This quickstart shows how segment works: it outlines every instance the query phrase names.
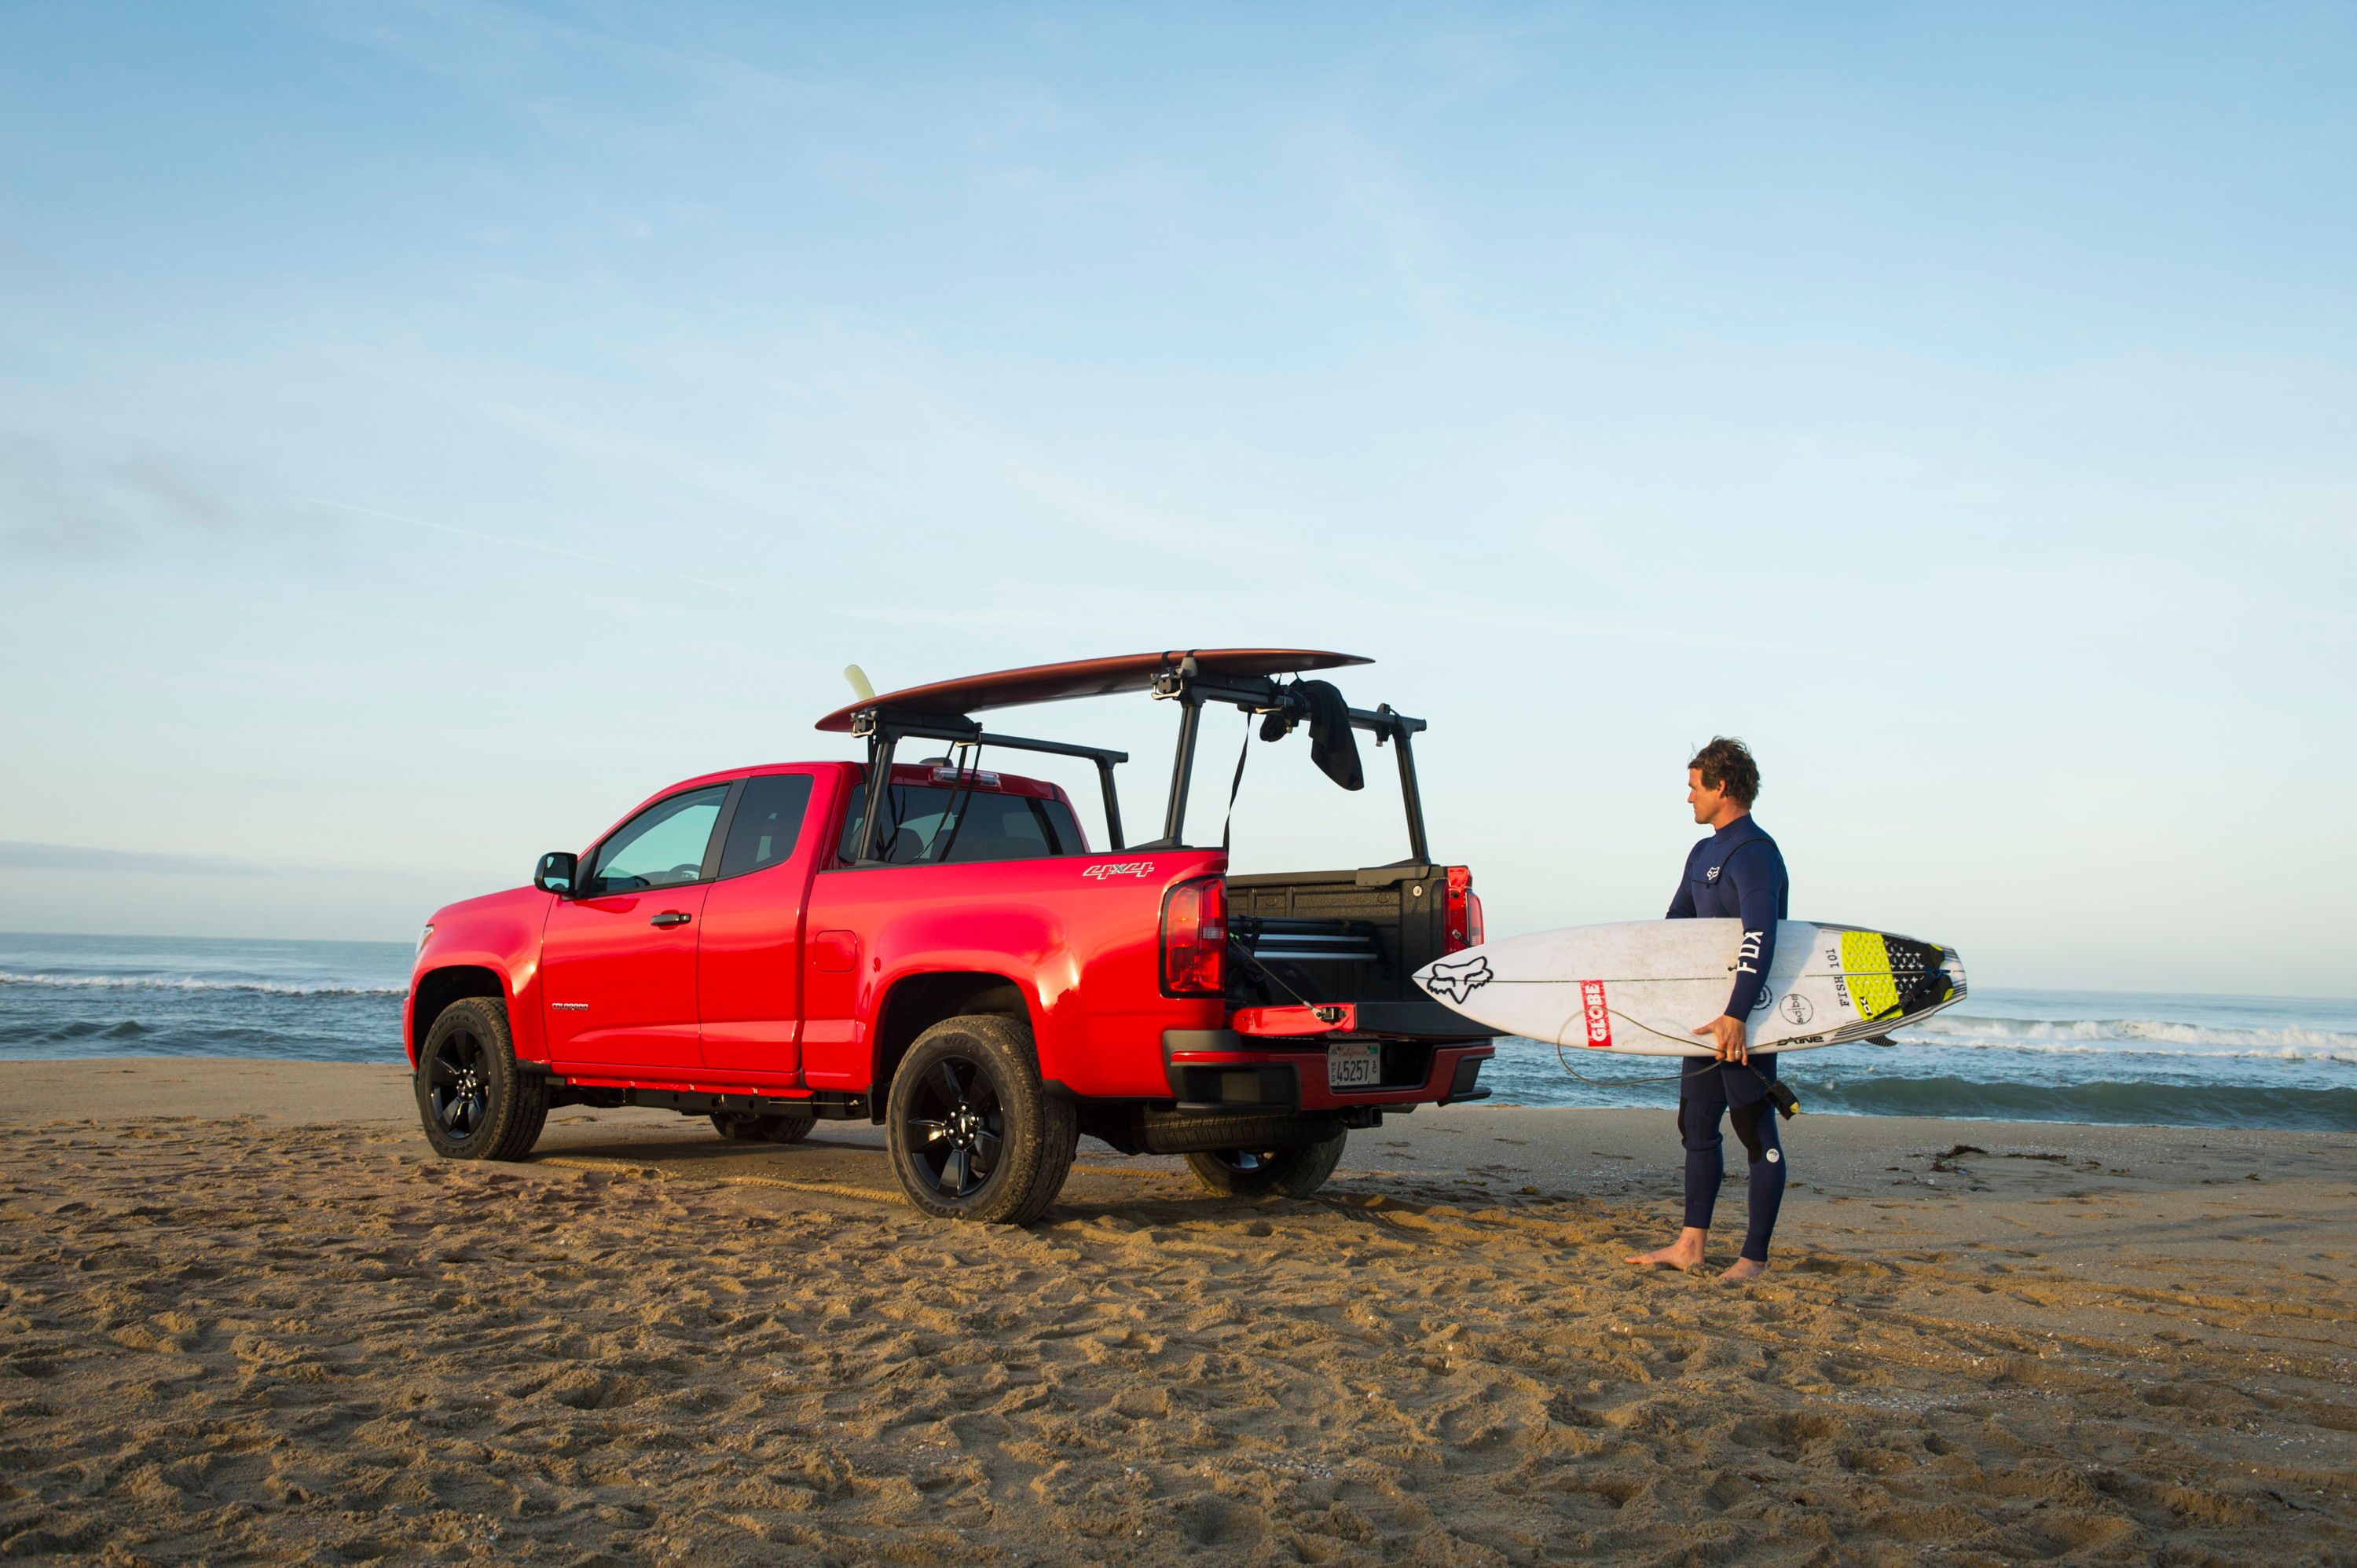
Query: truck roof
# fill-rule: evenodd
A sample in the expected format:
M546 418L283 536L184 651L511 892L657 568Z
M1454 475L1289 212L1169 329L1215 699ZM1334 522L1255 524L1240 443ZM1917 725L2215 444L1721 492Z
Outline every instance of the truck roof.
M1065 789L1052 781L992 768L960 771L956 766L939 758L917 763L895 763L890 779L895 786L952 785L982 792L1009 794L1071 801ZM853 788L865 783L866 765L852 760L819 760L737 766L681 779L649 796L612 825L617 826L664 797L694 789L770 773L828 769L847 776Z
M1329 651L1284 649L1212 649L1146 652L1020 668L937 682L856 701L823 716L814 727L823 732L850 733L856 714L881 708L907 714L964 716L982 710L1151 689L1157 675L1191 657L1203 676L1264 677L1370 663L1367 658Z

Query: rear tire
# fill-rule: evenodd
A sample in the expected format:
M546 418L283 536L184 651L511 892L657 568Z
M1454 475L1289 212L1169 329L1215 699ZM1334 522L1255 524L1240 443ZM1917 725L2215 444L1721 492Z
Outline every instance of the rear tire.
M419 1053L413 1088L428 1143L444 1157L514 1161L528 1155L541 1133L550 1107L548 1078L517 1061L505 1009L495 998L468 997L452 1003L436 1019Z
M1028 1025L996 1015L963 1015L935 1025L919 1036L894 1072L887 1100L886 1130L895 1174L912 1206L934 1217L998 1224L1030 1224L1054 1202L1069 1174L1079 1137L1075 1107L1045 1091Z
M1271 1150L1240 1150L1188 1154L1184 1157L1199 1182L1214 1195L1250 1197L1278 1196L1307 1199L1319 1189L1337 1168L1347 1142L1347 1131L1338 1130L1330 1138L1318 1143Z
M802 1141L815 1126L816 1116L806 1112L754 1113L743 1112L715 1112L709 1117L716 1132L725 1139L792 1144Z

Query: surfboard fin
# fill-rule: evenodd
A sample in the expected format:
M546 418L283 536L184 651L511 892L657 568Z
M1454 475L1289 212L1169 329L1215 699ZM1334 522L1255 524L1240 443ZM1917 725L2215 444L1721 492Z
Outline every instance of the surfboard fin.
M1863 1036L1860 1043L1885 1047L1893 1047L1898 1043L1886 1034Z

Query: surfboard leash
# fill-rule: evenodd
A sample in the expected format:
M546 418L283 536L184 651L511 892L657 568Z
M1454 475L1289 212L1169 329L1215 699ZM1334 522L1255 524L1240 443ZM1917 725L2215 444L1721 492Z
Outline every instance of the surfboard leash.
M1797 1095L1779 1079L1769 1079L1748 1061L1735 1064L1724 1063L1714 1058L1706 1059L1699 1070L1682 1067L1678 1072L1605 1079L1593 1079L1573 1067L1559 1038L1555 1044L1561 1067L1576 1079L1598 1087L1623 1087L1649 1082L1684 1081L1716 1068L1729 1065L1741 1065L1759 1081L1781 1117L1789 1120L1799 1114L1802 1108ZM1675 1038L1613 1009L1614 1015L1668 1040Z
M1652 1074L1623 1078L1600 1079L1589 1077L1572 1066L1562 1043L1557 1041L1555 1046L1560 1064L1569 1075L1584 1082L1605 1087L1615 1087L1649 1082L1682 1081L1687 1078L1700 1076L1700 1072L1682 1067L1678 1072L1668 1074ZM1710 1058L1702 1071L1721 1065L1716 1058Z

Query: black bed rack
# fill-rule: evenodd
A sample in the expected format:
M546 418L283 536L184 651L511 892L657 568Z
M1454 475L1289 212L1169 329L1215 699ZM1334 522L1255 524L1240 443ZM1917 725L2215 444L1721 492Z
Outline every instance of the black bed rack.
M1307 703L1291 687L1271 677L1204 676L1189 656L1157 674L1151 695L1181 703L1181 719L1161 838L1146 843L1125 846L1114 768L1130 759L1125 752L987 732L978 720L959 714L868 707L852 716L852 734L868 744L867 800L882 800L899 741L908 738L937 739L959 746L993 747L1082 758L1093 763L1100 779L1110 851L1184 848L1182 836L1202 712L1207 704L1232 704L1247 713L1282 713L1294 719L1308 717ZM1428 726L1382 703L1372 710L1349 709L1351 726L1373 734L1377 745L1394 744L1408 832L1411 865L1430 862L1424 815L1410 738ZM866 811L856 864L873 865L880 811Z

